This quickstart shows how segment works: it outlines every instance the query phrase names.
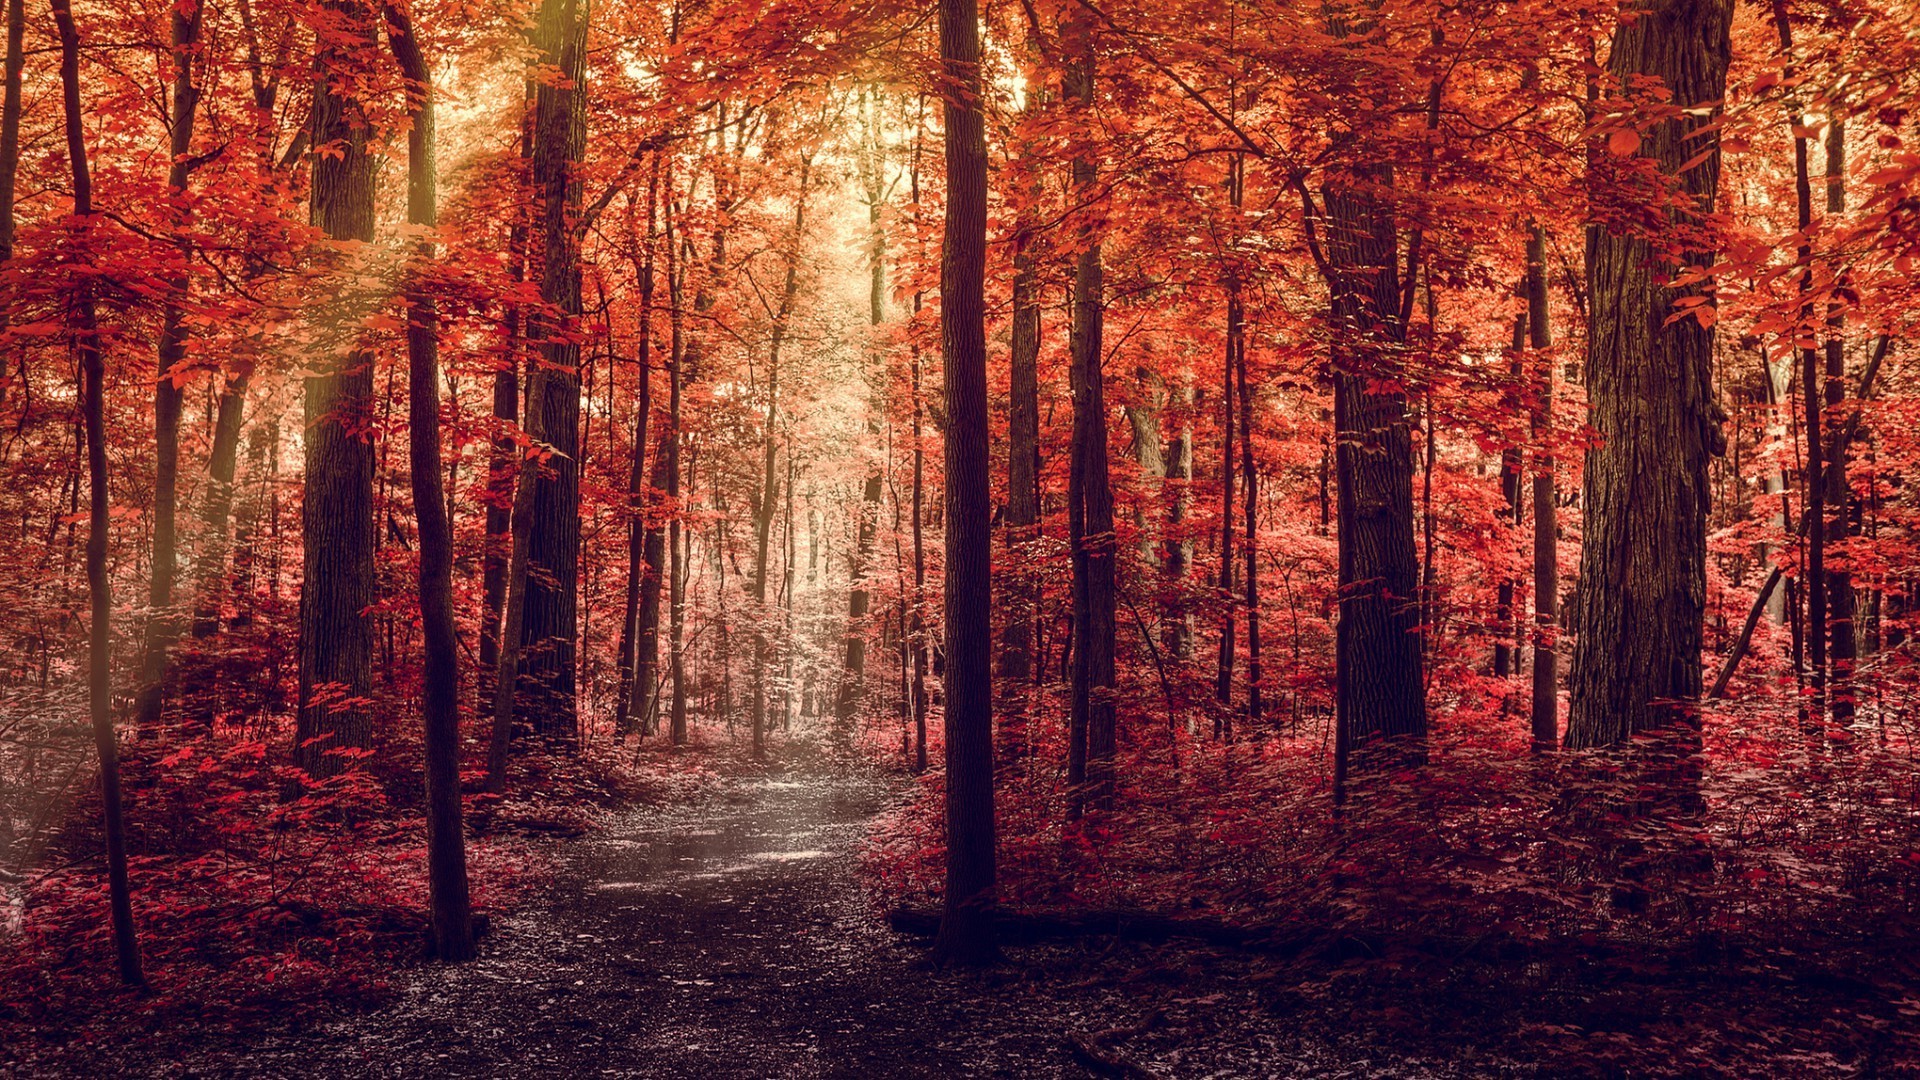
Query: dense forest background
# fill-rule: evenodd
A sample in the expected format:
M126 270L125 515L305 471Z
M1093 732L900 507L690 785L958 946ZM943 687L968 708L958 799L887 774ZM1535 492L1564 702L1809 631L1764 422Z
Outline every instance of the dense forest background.
M1280 1000L1419 1044L1440 1014L1548 1070L1894 1071L1914 1067L1920 806L1915 760L1915 248L1920 245L1920 43L1900 2L1027 0L989 3L643 0L8 0L0 180L0 1037L17 1045L108 1039L212 1010L233 1022L379 994L418 949L458 962L548 875L550 835L594 828L611 806L695 802L732 778L778 769L881 770L899 778L860 855L873 909L963 967L1038 937L1144 933L1273 955Z

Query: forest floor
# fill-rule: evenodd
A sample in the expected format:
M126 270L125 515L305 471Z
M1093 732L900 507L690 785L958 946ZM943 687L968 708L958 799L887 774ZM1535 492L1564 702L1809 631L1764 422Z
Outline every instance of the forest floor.
M623 809L586 837L554 841L559 872L549 888L497 921L478 961L454 967L423 964L406 971L382 1008L306 1027L200 1036L189 1032L119 1057L122 1068L159 1076L352 1076L889 1077L1085 1077L1068 1042L1077 1036L1151 1075L1207 1077L1444 1075L1487 1070L1395 1060L1310 1038L1262 1006L1248 956L1189 945L1147 945L1101 940L1009 950L1007 964L982 972L936 971L926 964L924 944L889 931L857 876L857 852L870 819L899 796L884 780L811 768L740 780L701 804Z

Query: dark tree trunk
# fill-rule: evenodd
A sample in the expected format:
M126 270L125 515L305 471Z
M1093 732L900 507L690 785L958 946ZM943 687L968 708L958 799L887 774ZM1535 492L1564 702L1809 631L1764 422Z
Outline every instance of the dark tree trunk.
M107 555L110 500L104 402L105 365L100 345L92 280L78 276L71 294L71 326L82 379L82 406L89 488L89 528L85 554L90 603L88 680L91 724L99 757L112 925L121 980L131 986L145 985L132 912L117 744L112 715L111 642L111 600ZM61 78L67 151L72 175L74 228L84 230L93 213L80 84L80 42L68 0L51 0L61 46Z
M943 914L933 952L946 963L984 963L997 956L992 919L996 890L992 736L990 467L984 317L988 161L985 142L978 10L975 0L941 0L939 28L945 82L944 115L947 194L941 277L946 479L945 642L946 868Z
M1073 419L1069 500L1069 528L1073 557L1074 657L1071 701L1068 781L1071 792L1069 815L1077 817L1086 806L1104 807L1112 798L1115 743L1114 667L1116 542L1112 512L1103 374L1103 264L1098 232L1083 226L1083 249L1077 257L1074 277L1071 340ZM1075 101L1084 122L1090 122L1095 100L1094 45L1089 17L1074 18L1072 32L1078 52L1064 73L1067 96ZM1096 181L1096 166L1087 148L1072 160L1072 180L1081 198L1088 198Z
M1602 442L1587 453L1582 503L1584 539L1570 676L1571 708L1566 741L1572 747L1609 746L1687 712L1700 694L1709 454L1719 433L1711 386L1712 331L1691 317L1668 322L1679 298L1701 295L1698 286L1675 289L1662 285L1653 240L1680 241L1686 265L1712 265L1712 245L1699 236L1692 214L1669 222L1687 229L1676 237L1647 237L1592 230L1588 250L1589 342L1586 373L1592 423ZM1712 115L1660 122L1643 136L1641 150L1670 179L1697 154L1707 154L1677 178L1703 215L1713 211L1719 172L1718 131L1700 129L1718 121L1729 56L1730 0L1664 0L1618 29L1607 68L1618 83L1651 75L1665 83L1678 106L1714 106ZM1621 190L1603 174L1596 194L1641 205L1654 193ZM1592 160L1604 172L1614 163L1596 153Z
M1263 710L1262 691L1260 601L1258 586L1257 557L1259 551L1257 525L1258 478L1254 448L1254 414L1252 385L1249 379L1246 349L1243 334L1236 357L1241 436L1241 461L1243 473L1244 561L1244 602L1246 610L1248 666L1248 687L1247 718L1255 726L1261 721Z
M374 447L366 437L373 403L373 352L357 347L357 319L342 311L327 329L351 347L322 352L316 362L323 372L305 379L305 495L302 512L304 575L300 601L299 706L294 759L314 778L340 773L351 760L338 751L365 747L370 743L371 719L365 702L371 690L372 626L366 612L376 599L374 560L376 533L373 512ZM367 148L368 127L357 101L340 93L346 80L335 76L353 66L353 41L329 37L317 56L312 145L328 150L312 157L311 222L332 239L372 242L374 230L375 163ZM371 38L373 13L357 0L338 0L328 6L347 28Z
M1236 655L1235 633L1236 621L1231 602L1233 587L1234 498L1236 477L1235 444L1235 378L1237 358L1244 345L1244 317L1238 273L1231 271L1227 284L1225 349L1222 373L1222 429L1220 553L1218 584L1221 600L1225 601L1219 637L1215 695L1219 708L1215 724L1215 735L1231 739L1232 686ZM1236 155L1229 180L1230 197L1238 206L1242 164Z
M1162 539L1161 556L1164 596L1162 607L1162 641L1169 655L1178 662L1188 660L1192 650L1192 629L1183 593L1188 570L1193 558L1193 542L1186 536L1185 529L1191 506L1190 488L1193 474L1193 437L1186 410L1191 406L1191 386L1183 386L1175 391L1172 399L1180 415L1179 428L1164 462L1166 479L1173 482L1173 491L1167 509L1167 535Z
M1555 494L1554 457L1547 447L1552 437L1553 363L1544 352L1551 344L1545 257L1545 232L1536 224L1528 241L1526 281L1528 342L1537 359L1538 398L1530 420L1536 444L1542 446L1533 465L1532 491L1534 522L1533 557L1535 628L1532 676L1531 733L1535 749L1551 749L1558 741L1558 656L1556 648L1558 605L1557 499Z
M1391 210L1364 188L1334 187L1326 195L1328 270L1330 274L1340 603L1336 650L1336 792L1342 793L1350 753L1382 738L1423 738L1426 733L1418 564L1414 535L1411 432L1405 391L1378 385L1401 375L1395 346L1406 338L1396 232ZM1391 188L1391 170L1376 167L1367 179Z
M1836 724L1850 724L1855 712L1852 676L1857 655L1855 631L1856 594L1844 555L1841 567L1829 567L1827 586L1831 674L1831 714ZM1851 492L1847 477L1847 444L1843 441L1827 458L1824 499L1833 510L1824 530L1827 537L1843 542L1855 531ZM1845 308L1839 301L1829 302L1825 348L1825 410L1836 411L1844 401L1846 378L1845 347ZM1845 170L1846 165L1844 120L1837 116L1830 119L1826 142L1826 211L1831 217L1843 214L1846 208Z
M534 478L526 578L510 578L509 587L525 590L519 673L525 704L518 711L540 737L562 746L577 746L576 649L580 530L579 503L580 348L575 330L583 305L578 228L582 187L577 174L586 140L585 18L581 0L542 0L536 33L542 63L563 74L563 80L540 80L536 86L533 153L531 171L541 248L539 283L543 308L530 324L547 378L530 380L527 414L540 413L539 427L553 454Z
M651 499L645 464L651 405L651 332L652 300L655 288L653 256L658 184L658 162L656 158L648 190L646 247L644 256L636 257L636 271L640 284L640 308L635 355L637 388L628 495L628 577L619 648L619 676L615 729L618 737L647 732L646 705L652 700L653 655L643 655L650 646L657 646L658 598L658 569L657 544L649 510ZM652 628L645 626L645 600L650 587L652 600Z
M163 703L168 652L181 632L181 617L174 609L174 589L178 566L176 515L183 371L177 370L185 359L188 334L182 306L190 283L183 273L169 279L157 354L154 405L155 457L152 549L148 620L145 627L139 689L135 709L136 728L145 738L157 734ZM170 166L167 181L169 195L176 198L184 192L190 173L189 157L197 110L198 91L191 76L204 5L196 0L174 6L171 19L171 52L174 67L170 121Z
M463 961L474 955L460 788L459 684L452 586L453 540L444 491L440 439L437 307L426 286L417 277L408 286L408 317L410 473L418 535L420 607L424 637L422 692L430 918L435 955L443 961ZM411 123L408 138L408 222L429 229L437 225L434 104L428 66L405 8L390 2L385 8L389 40L408 91ZM416 247L417 275L426 272L436 254L432 239L422 239Z

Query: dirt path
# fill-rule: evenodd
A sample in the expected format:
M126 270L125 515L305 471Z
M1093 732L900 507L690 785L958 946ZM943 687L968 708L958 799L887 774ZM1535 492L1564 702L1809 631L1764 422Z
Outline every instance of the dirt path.
M1159 1009L1166 1022L1122 1044L1130 1058L1170 1076L1361 1076L1375 1073L1365 1062L1337 1062L1300 1045L1255 1001L1241 958L1111 945L1023 951L1004 968L983 974L929 971L918 943L900 940L873 918L855 875L855 846L890 793L872 783L816 774L752 780L716 804L628 812L602 832L564 847L561 876L549 898L503 919L478 962L451 968L425 966L408 974L390 1007L306 1035L273 1037L236 1055L231 1045L180 1061L174 1075L373 1076L863 1077L1083 1077L1062 1036L1130 1026Z

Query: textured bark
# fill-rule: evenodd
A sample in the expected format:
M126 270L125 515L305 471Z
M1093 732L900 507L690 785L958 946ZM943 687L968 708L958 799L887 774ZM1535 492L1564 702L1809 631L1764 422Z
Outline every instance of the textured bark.
M1257 528L1258 478L1253 442L1254 418L1252 385L1249 379L1244 338L1237 350L1236 364L1241 430L1241 463L1243 475L1244 560L1243 573L1245 617L1247 626L1248 682L1247 719L1257 725L1263 714L1260 603L1258 584L1257 559L1259 550Z
M933 953L946 963L988 963L997 955L992 919L996 886L992 710L990 466L984 317L988 162L985 142L978 9L975 0L942 0L938 9L945 92L946 214L941 271L941 317L945 406L945 636L946 867L942 918Z
M475 955L465 851L460 784L459 684L452 584L453 541L443 482L439 408L438 319L435 301L420 280L408 282L409 438L411 484L418 534L418 590L424 639L422 699L430 922L435 957L445 961L464 961ZM410 124L408 139L408 223L430 229L437 225L434 102L428 66L405 8L391 1L384 7L390 44L408 91ZM423 272L436 256L434 241L422 238L414 251Z
M1532 492L1534 521L1533 560L1535 627L1532 677L1531 732L1535 748L1552 748L1558 741L1558 657L1555 640L1558 615L1558 522L1554 472L1555 460L1550 450L1539 450L1533 467ZM1528 241L1526 279L1528 346L1538 354L1551 346L1545 255L1545 232L1536 224ZM1536 444L1543 444L1551 435L1553 364L1543 353L1538 358L1539 384L1537 402L1530 417Z
M1848 724L1855 714L1852 674L1857 657L1855 630L1856 595L1843 553L1841 566L1828 568L1827 588L1832 717L1837 724ZM1826 460L1824 500L1832 510L1824 531L1827 537L1844 542L1856 530L1847 475L1847 444L1841 443ZM1845 347L1845 307L1835 300L1828 305L1824 374L1824 408L1831 413L1844 401L1846 376ZM1842 118L1834 117L1829 124L1826 141L1826 212L1833 217L1844 213L1846 208L1845 167L1845 127Z
M540 245L539 283L543 309L529 322L546 378L532 380L526 411L540 413L540 428L552 454L534 480L526 579L508 584L525 590L519 715L542 737L563 746L577 745L576 650L580 531L580 349L576 333L583 302L578 230L582 188L577 175L586 142L585 17L582 0L542 0L536 31L541 63L560 73L560 79L543 79L536 84L532 172Z
M89 491L88 532L85 555L90 605L88 682L91 725L99 759L112 926L121 981L132 986L145 985L132 912L117 744L112 715L111 642L111 598L107 559L110 498L105 428L105 365L100 345L92 278L78 277L71 296L71 328L83 384L81 391ZM81 45L68 0L53 0L52 6L60 40L65 135L73 186L74 228L84 230L93 211L81 97L79 59Z
M1676 290L1659 284L1661 258L1652 241L1673 244L1676 238L1625 234L1603 227L1590 232L1588 252L1589 339L1586 372L1592 425L1602 441L1587 453L1582 503L1584 541L1570 675L1571 707L1566 743L1576 748L1615 744L1685 713L1702 691L1700 658L1705 591L1705 529L1710 496L1706 461L1718 432L1711 387L1712 331L1690 317L1668 322L1677 298L1700 294L1698 285ZM1617 31L1608 65L1609 77L1622 84L1634 76L1658 77L1681 107L1706 106L1723 98L1729 53L1730 0L1663 0ZM1703 215L1712 212L1719 173L1718 134L1696 131L1719 118L1714 114L1661 122L1644 135L1641 150L1669 177L1698 153L1708 156L1677 179ZM1679 256L1689 265L1711 265L1713 254L1695 239ZM1694 223L1673 215L1671 226Z
M135 708L135 727L144 737L156 734L164 702L164 683L168 653L183 628L180 613L174 609L174 590L178 567L177 504L180 422L184 373L177 370L185 359L188 334L182 305L190 283L183 273L169 278L156 359L154 402L155 459L149 612L144 634L139 688ZM171 20L171 53L174 68L170 120L170 169L166 180L170 197L184 193L190 174L190 152L197 111L198 90L193 81L193 53L199 36L204 4L189 0L173 8Z
M1337 767L1344 767L1346 754L1380 738L1423 737L1427 729L1412 495L1413 460L1406 394L1381 387L1402 377L1396 346L1404 340L1396 234L1392 213L1367 190L1341 186L1327 191L1327 255L1330 271L1340 605L1337 633ZM1391 172L1380 167L1368 179L1390 188Z
M299 698L295 759L313 777L339 773L350 760L335 751L368 746L371 731L366 699L371 690L372 624L364 613L375 601L373 493L374 448L366 436L373 401L373 353L354 346L343 356L323 348L314 360L321 373L305 379L305 494L302 513L304 572L300 601ZM371 242L374 231L374 162L366 144L368 129L356 101L339 93L341 82L328 76L350 62L347 41L330 37L316 58L316 85L311 144L323 150L312 158L311 220L331 239ZM344 25L371 36L372 11L350 0L330 5ZM347 339L358 333L351 314L341 313L326 330Z
M1103 261L1098 227L1082 226L1082 249L1076 259L1070 341L1073 414L1069 500L1069 529L1072 548L1074 636L1068 772L1072 816L1089 806L1104 807L1112 797L1115 742L1114 668L1116 540L1112 512L1103 365ZM1074 101L1089 124L1095 100L1095 58L1090 20L1081 15L1070 24L1076 55L1064 73L1066 96ZM1090 200L1097 177L1092 149L1083 147L1071 164L1072 181L1081 201Z

